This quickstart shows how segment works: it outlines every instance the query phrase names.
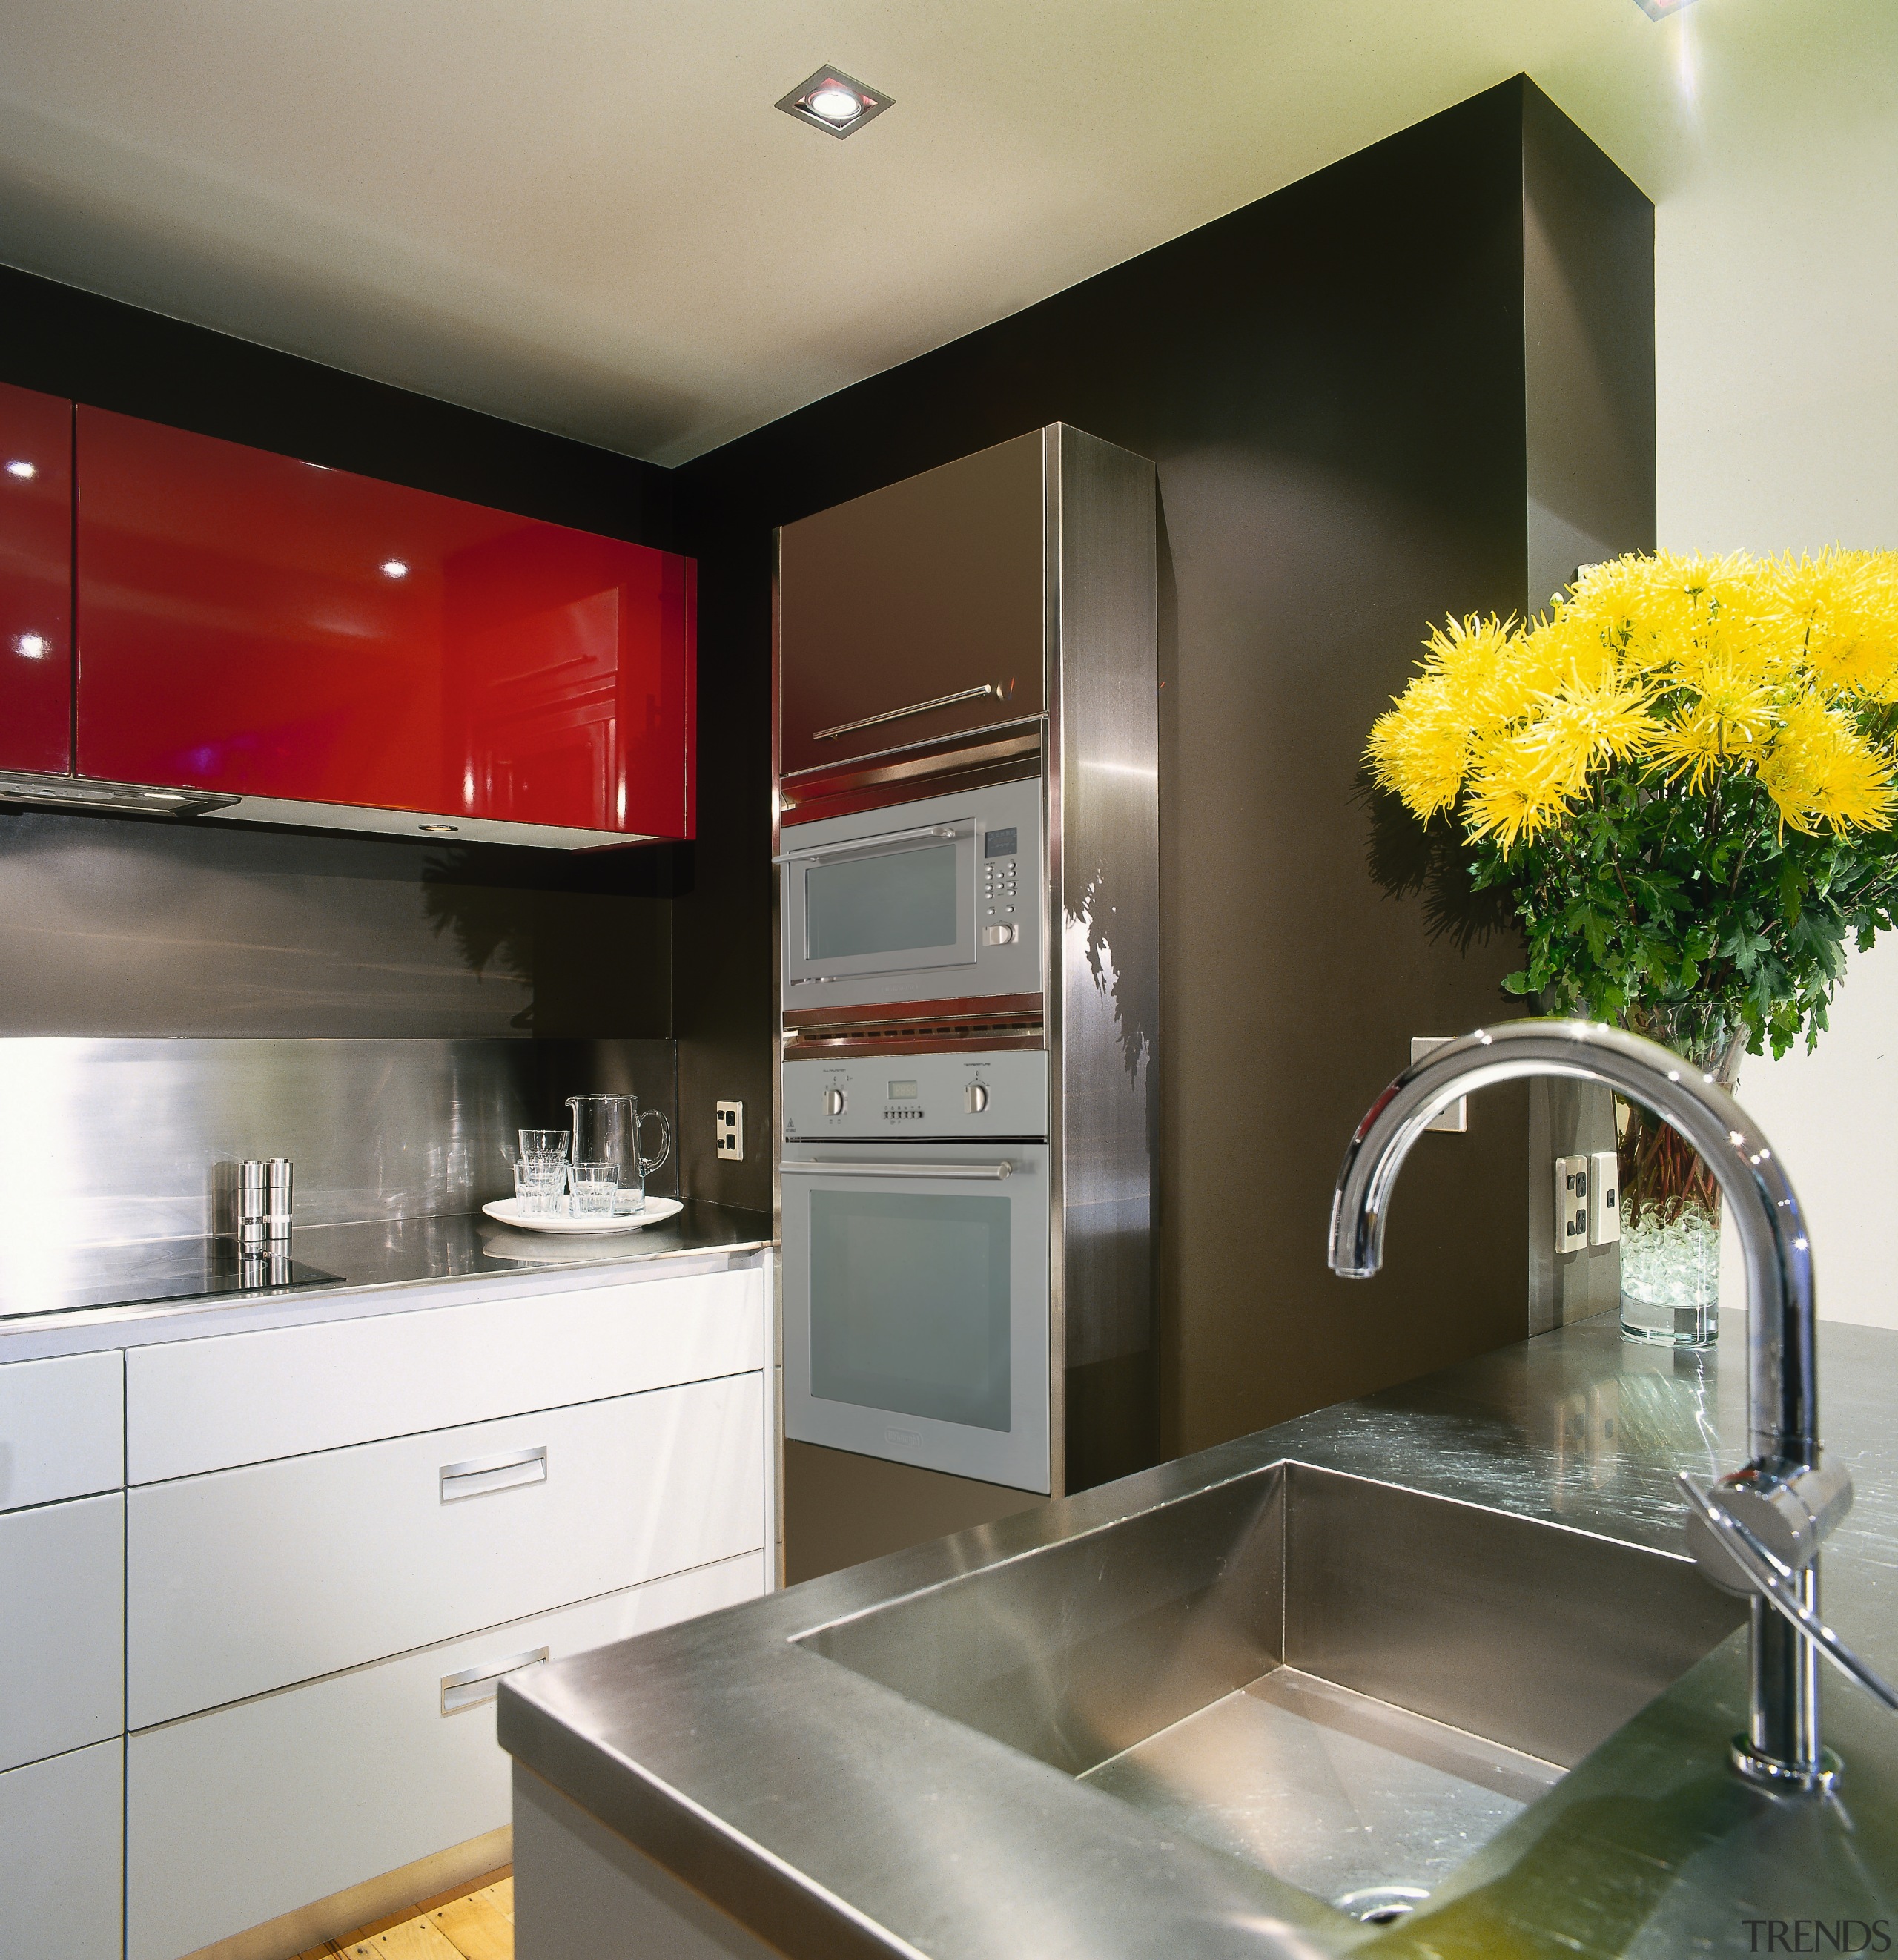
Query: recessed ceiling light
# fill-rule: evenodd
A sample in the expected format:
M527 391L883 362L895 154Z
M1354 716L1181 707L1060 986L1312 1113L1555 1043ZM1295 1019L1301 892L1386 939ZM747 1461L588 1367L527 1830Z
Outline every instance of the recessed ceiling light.
M859 81L840 70L826 68L818 70L776 103L776 107L803 122L840 138L853 133L892 104L894 99Z
M393 558L383 562L380 568L385 575L393 579L399 580L407 576L410 568L407 562Z
M24 480L33 479L37 474L36 466L30 461L19 460L8 462L6 466L7 473L14 477Z
M30 660L37 660L43 659L50 651L50 642L46 637L34 633L27 633L19 636L17 642L17 650L21 656Z
M418 826L421 832L434 834L445 834L456 832L459 827L453 824L440 823L424 823Z

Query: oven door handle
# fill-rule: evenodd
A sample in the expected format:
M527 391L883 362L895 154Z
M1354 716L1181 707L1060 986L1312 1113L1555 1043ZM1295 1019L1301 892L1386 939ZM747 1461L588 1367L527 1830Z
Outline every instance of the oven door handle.
M973 823L966 819L955 822L911 828L845 844L790 851L774 857L772 864L781 866L794 864L815 864L876 854L882 851L924 839L951 841L973 835Z
M781 1166L784 1175L859 1176L881 1178L997 1180L1010 1177L1016 1167L1011 1160L988 1163L922 1163L910 1162L884 1162L860 1160L784 1161Z

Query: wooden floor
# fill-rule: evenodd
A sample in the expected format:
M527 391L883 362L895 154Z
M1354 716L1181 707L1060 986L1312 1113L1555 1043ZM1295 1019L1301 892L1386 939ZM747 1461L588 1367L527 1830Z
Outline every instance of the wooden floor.
M513 1960L513 1883L511 1866L490 1873L451 1894L424 1901L389 1918L356 1930L297 1957L296 1960Z

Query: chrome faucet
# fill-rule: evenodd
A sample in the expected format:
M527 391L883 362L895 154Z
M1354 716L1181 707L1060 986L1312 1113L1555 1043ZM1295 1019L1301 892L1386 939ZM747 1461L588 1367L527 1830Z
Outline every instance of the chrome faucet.
M1852 1488L1844 1466L1826 1462L1819 1441L1814 1297L1810 1247L1802 1210L1784 1168L1745 1112L1706 1074L1660 1045L1607 1025L1550 1019L1508 1021L1438 1048L1398 1077L1369 1111L1349 1145L1334 1198L1328 1262L1341 1277L1366 1279L1379 1270L1388 1196L1408 1150L1429 1123L1459 1096L1497 1082L1540 1074L1599 1081L1658 1115L1690 1143L1712 1172L1731 1206L1744 1256L1748 1299L1749 1462L1706 1489L1682 1474L1690 1547L1704 1574L1724 1589L1751 1597L1750 1722L1732 1748L1734 1766L1753 1780L1783 1793L1829 1791L1839 1767L1820 1739L1817 1671L1820 1653L1893 1710L1898 1695L1819 1618L1818 1555L1820 1543L1849 1509Z

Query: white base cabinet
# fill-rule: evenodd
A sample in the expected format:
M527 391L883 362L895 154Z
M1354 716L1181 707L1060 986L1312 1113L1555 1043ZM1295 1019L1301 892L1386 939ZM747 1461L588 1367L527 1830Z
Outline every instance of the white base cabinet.
M0 1510L33 1506L119 1488L124 1482L123 1357L116 1351L0 1365Z
M509 1822L509 1762L493 1740L495 1682L511 1668L590 1649L758 1596L776 1583L773 1295L768 1255L726 1271L553 1281L536 1291L478 1289L459 1303L236 1334L209 1332L139 1348L0 1365L0 1960L176 1960L477 1840Z
M0 1774L0 1960L119 1960L122 1935L121 1860L123 1745L117 1739Z
M170 1960L508 1822L510 1761L494 1741L494 1666L543 1648L558 1659L756 1596L765 1589L764 1554L759 1551L132 1736L126 1745L126 1960Z
M124 1497L117 1492L0 1515L0 1771L116 1736L123 1726Z
M129 1493L127 1653L129 1725L136 1729L762 1546L765 1542L762 1376L755 1373L142 1487Z

